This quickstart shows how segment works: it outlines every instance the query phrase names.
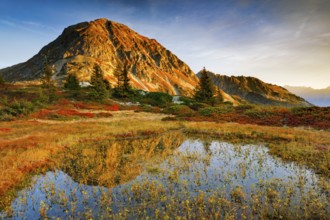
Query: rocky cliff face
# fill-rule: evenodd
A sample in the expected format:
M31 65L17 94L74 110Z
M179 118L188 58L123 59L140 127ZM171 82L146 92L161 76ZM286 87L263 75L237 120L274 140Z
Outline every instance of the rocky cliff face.
M135 32L126 26L106 19L100 19L93 21L80 23L66 28L58 38L46 46L42 48L39 53L26 62L0 70L0 74L7 80L13 82L20 81L39 80L46 59L49 64L55 66L55 78L59 80L64 78L67 74L76 73L81 81L89 81L93 68L94 64L99 65L104 72L107 79L114 85L115 81L114 72L116 68L126 62L129 68L129 74L133 87L148 91L159 91L179 95L192 95L194 89L198 82L198 79L191 69L182 61L155 40L143 36Z
M216 86L221 89L225 92L232 96L246 101L253 104L273 105L290 106L310 106L311 104L306 101L302 98L291 93L284 88L279 86L266 83L258 79L253 77L235 76L229 76L216 74L208 71L208 74L211 78Z

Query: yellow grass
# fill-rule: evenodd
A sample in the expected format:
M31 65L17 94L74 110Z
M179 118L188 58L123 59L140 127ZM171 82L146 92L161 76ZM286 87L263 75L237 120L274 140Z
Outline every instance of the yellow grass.
M23 120L8 122L0 122L0 128L8 128L12 130L8 132L0 132L0 196L4 196L9 190L23 182L25 177L39 169L45 169L52 165L52 156L63 150L65 147L70 146L78 142L84 142L92 140L103 140L118 137L130 137L148 133L150 130L154 133L160 133L172 129L177 129L181 126L176 123L164 123L160 120L164 115L145 113L137 113L126 111L115 113L113 118L99 119L90 119L66 122L39 120Z
M285 160L294 161L302 165L306 165L310 168L314 169L318 172L328 177L330 176L330 132L328 131L309 130L301 128L275 127L252 125L243 125L235 123L229 123L221 124L209 122L198 122L196 123L185 123L186 128L184 132L191 134L197 134L206 137L214 137L232 142L264 143L269 148L269 152L280 157Z
M214 137L234 142L263 142L270 148L270 152L287 160L295 161L308 166L329 177L330 163L330 137L329 132L291 128L270 127L253 125L242 125L230 123L220 124L209 122L175 122L161 121L161 119L167 115L148 113L135 113L131 111L113 112L114 116L110 118L85 119L70 121L30 120L22 120L10 122L0 122L0 128L7 128L11 130L7 131L0 131L0 197L0 207L11 200L13 195L8 197L8 193L16 187L22 184L30 175L39 170L46 170L54 164L54 155L57 155L65 149L72 146L77 143L84 143L90 141L100 141L115 138L130 138L138 136L166 132L164 131L183 128L184 133L202 135L206 137ZM107 164L111 165L114 161L107 161ZM129 172L124 179L129 179ZM133 170L135 176L137 171ZM140 152L140 156L144 152Z

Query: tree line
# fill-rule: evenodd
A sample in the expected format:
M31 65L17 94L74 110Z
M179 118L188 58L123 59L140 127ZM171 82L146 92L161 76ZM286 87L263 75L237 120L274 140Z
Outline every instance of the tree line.
M98 100L103 100L108 97L110 91L114 97L121 98L128 98L132 92L132 87L131 89L128 67L129 66L125 63L118 66L114 71L114 75L116 79L116 84L114 88L112 88L110 82L106 79L103 71L98 64L94 64L93 71L90 78L91 90L90 94L93 99ZM76 74L68 74L65 84L64 83L64 88L70 91L74 95L78 94L80 89L80 83L78 78Z
M103 100L108 97L111 91L113 97L120 98L129 98L133 91L133 90L130 84L129 69L129 65L125 62L122 64L118 65L113 74L116 80L116 83L113 88L109 82L100 66L96 64L93 67L93 71L91 75L90 82L91 86L90 91L90 95L92 99L99 100ZM223 102L223 96L220 89L215 87L204 66L200 74L199 83L195 90L194 97L195 101L213 105L218 103ZM54 82L52 78L54 70L46 63L43 70L42 80L42 84L46 92L50 97L54 95L55 87ZM73 97L78 96L81 88L79 80L77 74L67 74L66 82L64 84L64 88L69 91L70 91Z

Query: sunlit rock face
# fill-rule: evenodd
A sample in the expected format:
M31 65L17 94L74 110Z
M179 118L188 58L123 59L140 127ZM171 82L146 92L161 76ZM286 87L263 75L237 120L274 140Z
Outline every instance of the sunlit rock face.
M154 39L150 39L139 34L124 25L105 19L99 19L91 22L83 22L66 28L58 38L41 49L39 53L24 63L19 64L0 70L0 73L6 80L14 82L19 81L28 81L40 79L42 69L44 65L46 58L48 63L54 66L55 70L55 78L59 80L64 79L67 74L76 73L81 81L89 81L94 64L99 65L104 72L107 79L114 85L115 81L114 72L116 68L126 62L129 69L129 74L133 87L148 91L154 91L167 92L171 94L192 95L198 79L191 69L182 61Z
M310 106L312 105L302 98L290 92L286 89L282 87L264 82L257 78L252 77L238 76L229 76L217 74L208 71L207 73L212 80L216 87L233 97L242 103L246 102L254 104L270 105L281 106ZM200 71L196 76L200 76Z

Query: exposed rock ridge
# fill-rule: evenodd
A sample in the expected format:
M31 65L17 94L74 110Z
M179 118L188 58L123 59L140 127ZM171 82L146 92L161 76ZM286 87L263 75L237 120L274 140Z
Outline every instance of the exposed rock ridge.
M217 74L208 71L207 73L211 78L216 86L221 89L225 92L232 96L236 96L250 103L255 104L270 105L293 106L308 106L312 105L302 98L290 92L284 88L273 84L266 83L254 77L236 76L229 76Z
M26 62L7 68L0 70L0 74L7 80L13 82L20 81L39 80L46 57L48 63L55 66L57 79L63 79L66 74L77 73L81 81L89 81L94 64L98 64L104 72L108 80L113 84L115 84L114 70L125 61L128 65L133 87L145 90L167 92L171 94L192 95L198 80L195 74L186 64L155 40L143 36L132 30L126 26L106 19L99 19L89 22L84 22L67 27L58 38L41 49L39 53Z

